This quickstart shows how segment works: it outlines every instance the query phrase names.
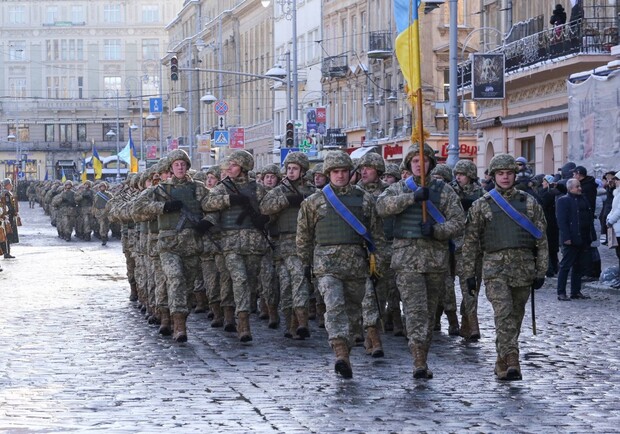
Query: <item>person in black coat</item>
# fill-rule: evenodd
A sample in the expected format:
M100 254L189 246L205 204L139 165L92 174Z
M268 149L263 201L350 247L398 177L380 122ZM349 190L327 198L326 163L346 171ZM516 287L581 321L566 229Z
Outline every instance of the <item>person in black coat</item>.
M592 241L596 239L596 231L594 227L594 214L596 207L596 200L598 192L598 186L594 177L588 175L587 169L582 166L577 166L573 171L573 177L580 181L582 195L586 198L593 213L593 218L591 223ZM601 259L597 247L591 247L585 262L583 273L584 279L589 281L596 280L600 277L601 271Z
M565 9L561 4L556 4L555 8L552 13L551 19L550 20L550 24L554 26L558 26L566 24L567 16Z
M603 183L603 187L606 192L599 218L601 230L601 236L606 240L602 243L607 245L607 233L606 220L609 213L611 211L613 199L613 193L615 189L615 183L613 180L616 172L610 171L603 175L602 181Z
M549 249L549 264L547 273L547 277L553 277L559 272L559 261L558 257L559 247L559 232L556 214L556 200L561 194L557 189L553 175L546 175L543 179L541 188L538 193L547 223L547 227L546 231Z
M566 184L568 193L557 200L556 207L556 216L559 229L560 241L562 248L562 258L559 267L557 294L560 301L567 301L573 299L585 299L590 297L581 293L581 287L583 263L588 254L592 240L591 232L593 213L587 200L581 192L580 182L576 179L569 179ZM571 269L571 291L570 298L567 297L566 289L568 274Z

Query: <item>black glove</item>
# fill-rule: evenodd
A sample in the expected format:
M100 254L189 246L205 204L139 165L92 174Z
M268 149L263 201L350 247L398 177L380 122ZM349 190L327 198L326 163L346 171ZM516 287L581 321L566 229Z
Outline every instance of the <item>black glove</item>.
M312 267L310 266L305 266L304 269L304 276L310 281L312 278Z
M249 198L244 195L240 194L238 195L230 195L229 197L230 205L232 206L236 205L245 206L249 204L250 202Z
M169 213L181 210L183 206L183 202L179 200L173 200L171 201L166 201L163 209L164 213Z
M423 201L427 201L429 197L429 191L428 187L419 187L414 193L414 199L416 203L422 202Z
M544 276L543 278L535 278L532 284L533 289L537 290L541 288L543 285L545 281L545 280Z
M425 237L429 238L433 237L434 231L434 224L429 221L428 221L424 223L420 223L421 231L422 235Z
M476 296L477 288L477 284L476 279L475 277L471 277L466 279L466 284L469 296L475 297Z
M207 232L214 224L209 221L205 219L201 219L195 226L196 231L200 234L203 234Z
M252 217L252 222L255 228L260 229L264 229L266 224L270 221L270 217L265 215L259 214L256 215Z
M299 206L304 199L303 195L297 195L293 196L287 196L287 199L291 207L295 207Z
M474 201L471 199L469 198L465 198L460 201L465 212L467 212L473 203Z

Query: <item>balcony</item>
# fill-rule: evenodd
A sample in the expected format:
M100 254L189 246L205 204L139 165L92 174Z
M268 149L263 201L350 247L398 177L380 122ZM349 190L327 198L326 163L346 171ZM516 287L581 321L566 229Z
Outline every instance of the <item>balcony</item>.
M563 60L569 56L584 55L609 55L611 47L619 43L619 37L618 28L614 19L590 19L576 21L559 27L546 29L523 37L512 42L507 42L502 46L490 52L493 53L505 53L505 72L509 74L531 66L548 62L557 62ZM471 85L471 60L459 66L458 79L459 86L467 87ZM584 65L582 69L587 69L588 65Z
M390 31L375 31L369 33L369 48L367 54L369 58L378 59L384 59L388 58L392 56L393 49L392 42L392 35Z
M324 78L341 78L346 76L349 70L348 65L348 60L346 54L342 54L342 55L327 57L323 59L321 72Z

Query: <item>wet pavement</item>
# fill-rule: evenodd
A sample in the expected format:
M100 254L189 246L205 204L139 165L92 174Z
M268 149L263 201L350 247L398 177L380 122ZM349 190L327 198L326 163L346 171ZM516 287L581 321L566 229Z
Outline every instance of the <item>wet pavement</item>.
M496 382L493 373L495 356L492 314L488 301L481 295L480 308L482 339L470 345L447 335L445 317L442 332L436 332L428 360L436 378L429 380L412 380L412 361L404 338L384 336L384 359L372 359L358 346L351 355L355 378L346 381L333 374L333 355L327 343L325 331L312 324L312 338L293 342L252 316L253 342L241 345L233 334L210 328L204 314L189 316L189 341L182 345L160 336L128 299L129 290L119 241L112 241L104 248L97 242L61 241L40 208L32 210L22 203L21 243L12 250L17 259L0 261L4 270L0 275L0 343L0 431L14 433L43 432L280 432L284 433L331 432L617 432L620 421L618 403L620 396L619 293L602 285L587 285L591 300L557 302L553 279L536 294L538 335L533 336L529 308L521 335L523 381L508 383Z

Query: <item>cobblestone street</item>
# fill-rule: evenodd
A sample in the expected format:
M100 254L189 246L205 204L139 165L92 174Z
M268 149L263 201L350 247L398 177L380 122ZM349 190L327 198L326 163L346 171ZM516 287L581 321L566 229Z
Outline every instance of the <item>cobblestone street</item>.
M496 381L493 372L495 357L493 322L490 304L481 293L480 304L482 340L466 345L460 338L448 337L445 316L442 332L436 332L428 358L435 377L431 380L412 380L412 361L404 337L384 336L385 359L372 359L359 346L352 353L354 379L344 381L333 372L333 354L327 343L326 332L312 323L312 337L304 341L285 340L282 329L273 331L253 314L252 321L253 343L241 344L234 334L211 328L205 314L190 314L187 344L177 344L159 334L128 299L129 292L119 240L102 247L99 242L61 241L40 207L29 209L24 201L22 208L21 242L11 250L17 259L2 260L0 319L0 431L14 433L37 432L275 432L291 433L362 432L617 432L620 420L617 403L620 399L619 292L600 285L587 285L591 300L557 301L554 278L536 293L537 335L533 336L529 306L521 336L523 381L505 383Z

